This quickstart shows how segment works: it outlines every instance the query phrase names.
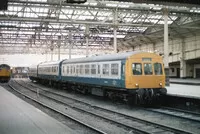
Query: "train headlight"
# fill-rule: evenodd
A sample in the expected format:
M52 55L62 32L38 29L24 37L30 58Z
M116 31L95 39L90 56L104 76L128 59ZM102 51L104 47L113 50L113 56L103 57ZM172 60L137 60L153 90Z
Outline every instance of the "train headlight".
M139 84L136 83L135 86L138 87L139 87Z
M162 83L159 83L160 86L162 86Z

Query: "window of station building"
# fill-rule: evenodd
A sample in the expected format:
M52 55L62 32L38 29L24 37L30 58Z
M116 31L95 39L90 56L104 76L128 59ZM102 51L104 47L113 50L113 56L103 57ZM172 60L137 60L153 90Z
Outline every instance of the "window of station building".
M163 74L162 67L161 63L154 63L154 69L155 75L162 75Z
M145 75L152 75L153 74L152 69L152 64L150 63L144 63L144 71Z
M96 64L92 64L91 67L91 74L96 74Z
M171 68L171 72L173 73L174 72L174 68Z
M132 71L134 75L142 75L142 64L140 63L133 63L132 66Z
M111 75L118 75L119 71L118 72L119 68L119 64L115 63L113 64L111 64Z
M90 74L89 69L90 71L90 65L85 65L85 74Z
M103 75L109 75L109 64L103 64L103 68L102 69Z

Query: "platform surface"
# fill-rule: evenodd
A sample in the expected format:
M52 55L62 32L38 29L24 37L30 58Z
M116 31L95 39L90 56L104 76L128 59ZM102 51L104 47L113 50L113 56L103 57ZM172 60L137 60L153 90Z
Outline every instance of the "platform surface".
M185 79L177 78L170 78L170 83L182 84L193 85L200 85L200 79L195 79L189 78Z
M167 88L167 94L171 96L177 96L182 97L193 98L200 99L200 86L196 85L187 85L177 84L173 84L171 83L169 87L165 87Z
M33 106L22 100L17 97L2 87L0 85L0 134L68 134L75 133L74 131L66 126L60 122L49 116Z

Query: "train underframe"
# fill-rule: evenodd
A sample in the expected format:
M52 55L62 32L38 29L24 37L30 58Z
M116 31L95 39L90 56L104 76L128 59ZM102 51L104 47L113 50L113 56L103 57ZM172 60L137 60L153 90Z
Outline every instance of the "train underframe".
M0 83L5 83L9 82L10 78L9 76L1 76L0 79Z
M113 100L117 100L115 101L122 100L128 102L129 104L144 105L150 105L159 103L161 101L160 98L162 98L163 95L166 95L167 91L165 88L149 88L131 89L120 89L116 88L104 87L93 85L84 84L69 82L62 82L47 80L42 79L38 79L37 81L45 85L49 85L54 87L61 88L68 90L72 90L80 92L84 94L92 94L94 95L107 97Z
M163 95L166 95L167 91L165 88L151 89L153 88L147 89L149 88L139 89L122 89L106 87L99 87L91 85L90 86L82 84L72 83L66 83L64 84L68 86L66 87L80 92L84 94L91 94L99 96L107 97L115 101L123 100L124 101L130 104L139 105L151 105L155 104L156 105L160 103L161 103L161 99Z

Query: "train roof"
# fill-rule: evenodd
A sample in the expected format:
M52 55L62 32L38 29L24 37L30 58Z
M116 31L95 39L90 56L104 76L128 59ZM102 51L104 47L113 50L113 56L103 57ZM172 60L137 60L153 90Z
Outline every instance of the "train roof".
M29 66L29 69L36 68L37 68L37 65L36 64L34 65Z
M95 56L82 58L71 59L65 60L64 59L63 64L68 63L72 63L83 62L81 63L86 62L93 62L106 61L121 60L125 59L132 55L137 54L142 52L140 51L133 51L129 52L125 52L121 53L109 54L99 56Z
M39 66L52 65L58 65L64 60L58 60L60 61L55 61L43 62L39 64Z
M11 67L9 65L5 64L0 64L0 67L4 66L9 67Z

